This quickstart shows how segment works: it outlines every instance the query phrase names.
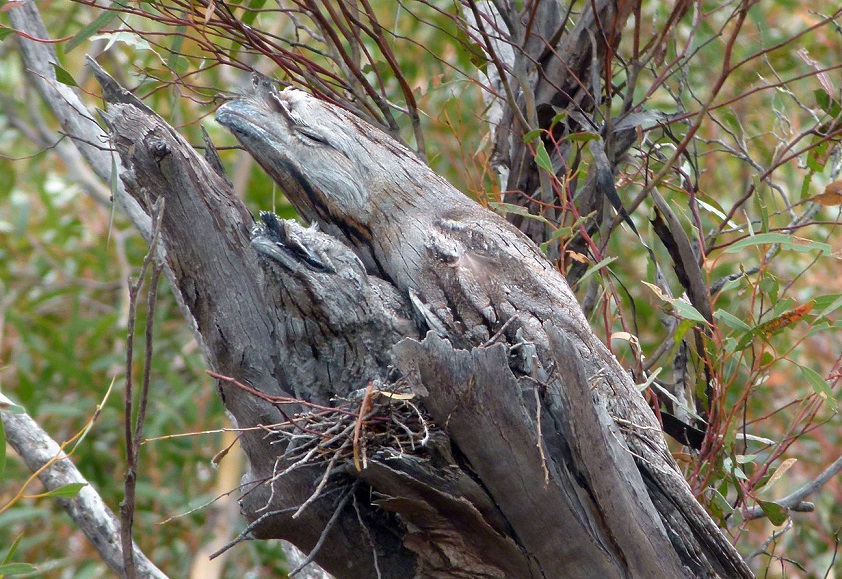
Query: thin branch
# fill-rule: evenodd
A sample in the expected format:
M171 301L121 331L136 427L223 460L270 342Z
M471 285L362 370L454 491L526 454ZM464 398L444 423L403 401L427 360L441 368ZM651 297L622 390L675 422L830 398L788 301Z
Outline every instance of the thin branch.
M79 483L85 485L73 499L60 499L59 502L77 526L88 538L106 565L116 574L121 575L123 570L123 557L120 539L120 524L117 518L94 488L80 472L56 442L27 414L16 414L0 411L0 417L8 442L32 472L36 472L48 492L70 484ZM138 577L142 579L166 579L166 575L151 563L135 544L130 543Z
M129 295L129 315L127 333L124 404L124 430L127 461L125 479L125 495L121 505L121 536L123 547L123 561L125 577L129 579L136 579L136 570L132 550L126 547L132 543L132 532L135 504L135 496L139 450L148 392L151 362L152 322L154 311L155 288L163 266L157 263L153 268L152 279L154 286L150 287L149 299L154 303L147 319L146 342L147 346L144 372L137 419L133 429L134 407L133 378L134 346L134 334L139 294L147 271L153 260L163 220L164 204L163 198L159 198L153 206L154 220L154 227L149 251L143 261L137 281L130 284Z
M360 481L355 481L348 489L339 502L333 514L327 523L317 542L305 560L289 573L291 577L298 573L314 560L325 541L327 536L330 532L350 499L356 491Z
M814 480L806 484L786 497L773 501L777 504L788 509L799 512L809 512L813 510L811 504L805 502L805 499L816 492L836 476L842 469L842 456L841 456L829 466ZM742 510L742 515L744 520L751 520L766 517L760 506L756 506Z

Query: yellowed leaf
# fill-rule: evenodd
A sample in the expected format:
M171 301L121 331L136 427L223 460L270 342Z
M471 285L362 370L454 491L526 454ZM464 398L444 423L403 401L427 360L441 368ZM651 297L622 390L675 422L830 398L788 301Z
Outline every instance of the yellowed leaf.
M590 262L587 256L581 253L573 251L567 251L566 253L571 259L580 263L586 264Z
M842 180L831 183L826 186L824 193L842 193Z
M813 309L814 302L807 303L792 309L769 321L764 323L758 327L758 331L767 334L771 334L785 327L793 324L797 322Z
M390 399L399 400L410 400L416 397L415 394L409 393L402 393L383 391L378 390L374 392Z
M810 201L826 206L831 206L842 205L842 180L836 181L826 186L825 191L821 194L814 196Z
M646 282L641 282L645 285L651 289L656 295L660 299L664 301L670 301L664 292L657 286Z
M798 460L795 458L791 458L784 460L766 484L763 490L767 490L779 480Z
M215 2L210 2L205 12L204 23L206 26L210 21L214 14L216 9Z
M691 454L684 452L672 452L672 456L677 462L685 464L692 464L693 458Z

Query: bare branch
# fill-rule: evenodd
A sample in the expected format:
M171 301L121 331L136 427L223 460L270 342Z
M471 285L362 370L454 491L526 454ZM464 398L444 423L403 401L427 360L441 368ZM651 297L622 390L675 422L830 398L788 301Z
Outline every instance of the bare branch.
M780 499L773 501L777 504L785 508L798 512L809 512L813 510L813 505L804 501L810 496L815 493L836 476L842 469L842 457L839 457L812 481L804 485L800 488L792 493ZM741 515L744 520L751 520L766 517L759 505L742 510Z
M8 442L21 457L31 471L36 472L47 490L54 490L69 484L80 483L85 485L73 499L57 499L79 528L83 531L108 567L117 574L122 576L124 572L124 560L120 538L120 523L96 491L78 470L56 442L52 439L27 414L14 414L0 410L0 415ZM166 579L166 575L154 566L135 544L131 543L137 576L146 579Z

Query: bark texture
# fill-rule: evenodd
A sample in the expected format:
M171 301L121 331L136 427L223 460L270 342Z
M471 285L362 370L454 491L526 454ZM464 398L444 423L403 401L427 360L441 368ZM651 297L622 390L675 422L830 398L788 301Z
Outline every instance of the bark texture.
M437 426L421 448L371 447L361 471L348 456L339 461L319 496L297 512L321 481L327 466L320 462L290 470L280 438L261 432L243 434L243 445L250 462L241 506L259 538L286 538L306 551L321 543L315 559L336 576L436 577L649 576L659 572L674 576L749 576L740 558L696 502L668 454L656 421L624 370L591 332L563 279L519 230L465 198L389 137L341 111L299 92L280 92L260 81L252 96L225 105L219 115L285 190L304 215L323 223L324 233L266 216L258 227L213 163L201 158L165 122L98 71L109 106L106 118L123 165L126 189L148 212L158 199L164 199L163 237L167 262L203 339L212 368L252 387L249 392L222 381L222 397L240 427L270 427L301 411L285 395L325 404L371 381L404 381ZM389 353L399 374L388 368Z
M295 359L295 347L277 339L283 333L282 320L265 299L263 271L251 242L252 216L235 196L229 182L158 116L120 87L98 67L93 66L109 105L105 117L124 170L120 176L129 194L149 213L156 200L163 199L162 239L175 287L190 311L211 368L224 375L233 376L267 396L293 398L289 377L300 361ZM277 479L279 447L265 432L246 430L240 440L250 465L243 481L242 510L257 523L253 531L255 536L285 538L307 552L314 548L335 511L339 492L328 493L293 519L292 514L311 494L322 474L317 467L299 469ZM327 536L328 546L319 552L318 562L336 576L376 576L374 548L378 549L377 564L398 576L413 576L416 558L400 543L400 528L392 516L362 500L357 514L354 508L342 510ZM222 399L238 426L245 429L283 422L283 412L292 414L300 409L297 405L277 405L222 381L219 386ZM367 522L365 534L361 528L361 521Z
M542 573L563 567L575 575L592 568L610 576L636 575L632 562L647 561L657 568L692 574L749 575L744 563L697 502L669 454L658 423L629 376L590 330L566 281L520 230L462 195L407 150L380 131L340 109L297 90L278 91L271 83L257 77L251 94L221 106L216 119L230 129L283 190L302 215L353 247L369 269L410 296L418 321L459 347L483 352L496 340L507 345L499 367L485 376L482 369L493 366L491 358L465 372L458 353L435 348L435 337L425 339L431 350L395 360L405 376L418 375L422 359L440 362L429 374L421 373L415 387L438 424L445 424L456 445L501 510L523 550L535 558ZM601 478L582 476L591 460L595 474L607 467L588 452L573 453L576 428L564 392L570 388L565 379L585 381L599 406L620 426L622 437L610 439L637 458L637 470L624 469L622 485L598 489ZM462 437L454 427L455 400L440 413L437 406L467 384L472 395L479 395L478 385L495 381L479 400L456 398L478 414L467 421ZM629 516L647 542L628 542L628 533L613 534L613 524ZM526 387L526 381L538 390L531 413L525 398L506 400L495 414L492 404ZM558 542L550 549L546 540L563 535L568 549L557 562L542 547L559 556ZM582 372L559 373L562 359L581 360ZM495 439L492 430L482 428L486 417L507 430ZM621 488L630 494L614 503L606 499ZM619 454L614 452L609 468L619 471ZM524 504L527 488L536 499L531 508ZM516 525L516 519L524 514L533 525ZM495 453L503 446L514 452L504 457ZM528 542L536 529L542 529L535 544ZM586 558L578 568L574 554Z

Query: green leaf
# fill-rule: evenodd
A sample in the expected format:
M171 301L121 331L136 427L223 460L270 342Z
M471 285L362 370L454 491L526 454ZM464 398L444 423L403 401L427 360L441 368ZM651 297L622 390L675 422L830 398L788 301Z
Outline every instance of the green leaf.
M576 132L578 133L573 133L565 137L564 141L565 140L573 142L577 142L586 143L600 138L599 134L592 132Z
M834 412L837 408L837 404L834 393L824 378L812 369L802 366L800 368L802 374L817 395L823 399Z
M120 42L137 50L147 50L154 51L149 43L139 34L132 32L122 30L117 32L102 34L98 34L91 37L92 40L107 40L108 42L104 50L107 51L115 44Z
M454 38L456 41L454 44L459 55L456 60L462 64L466 61L479 70L485 73L489 61L482 47L460 27L457 27ZM243 19L245 22L245 13Z
M680 299L675 299L672 304L679 316L685 319L691 320L705 324L707 324L707 321L701 313L694 307L690 304Z
M774 276L767 273L760 282L760 288L764 295L770 299L772 303L777 303L779 291L780 288L778 279Z
M38 570L35 566L28 563L12 563L8 564L0 565L0 576L5 575L15 575L38 572Z
M816 99L816 102L822 110L832 117L835 118L839 117L842 112L842 107L838 101L833 98L823 89L818 89L813 92Z
M812 178L815 173L814 171L808 171L805 176L802 182L799 199L803 200L809 197L812 190L811 186L812 182Z
M819 311L815 315L817 320L826 317L841 306L842 306L842 294L836 294L816 297L814 311Z
M607 266L618 259L615 255L612 257L606 258L594 265L589 268L581 277L577 283L581 284L589 277L603 268Z
M793 236L780 233L761 233L738 241L726 248L724 253L736 253L747 247L763 245L779 244L783 248L800 252L806 252L815 250L819 251L824 255L829 256L833 253L829 244L798 238Z
M738 289L744 285L746 279L744 276L736 279L731 279L726 282L720 289L720 293L724 295L735 289Z
M741 330L745 332L751 331L751 327L742 320L724 310L716 310L714 313L714 318L722 322L729 327L736 330Z
M724 219L727 213L718 200L710 195L705 193L702 191L697 191L696 193L699 204L708 211L709 211L721 219ZM728 224L734 224L731 220Z
M544 145L543 142L539 142L536 149L535 160L537 165L542 169L546 171L551 174L554 174L552 163Z
M13 28L1 27L0 28L0 41L1 41L12 34L16 32Z
M52 63L56 76L56 80L61 83L70 86L77 87L78 85L72 75L56 63Z
M90 38L94 34L107 26L120 14L114 9L120 6L120 2L112 2L110 6L106 9L95 19L88 24L65 45L65 54L69 53L78 46Z
M552 233L549 239L548 239L540 245L540 249L542 253L546 254L548 248L551 243L562 237L567 237L572 235L572 229L569 227L560 227Z
M712 499L711 504L715 504L719 508L723 514L728 514L733 512L734 510L726 498L716 491L712 492Z
M645 384L638 385L638 389L642 392L647 388L651 386L661 394L667 397L672 402L674 406L682 409L688 413L693 418L701 421L705 420L684 403L680 401L671 393L662 386L656 381L657 375L662 368L658 368L655 372L651 373Z
M827 142L819 140L823 137L815 136L811 142L811 146L808 152L807 159L807 168L814 173L820 173L823 171L829 157L828 153L829 145Z
M552 226L551 222L544 217L543 216L530 213L527 209L521 206L513 204L496 202L492 202L488 205L501 215L513 214L521 216L526 218L533 219Z
M832 100L829 94L825 90L821 89L814 90L814 95L816 102L825 112L829 112L830 104Z
M676 351L686 334L693 329L696 325L695 321L683 319L679 321L674 333L674 346L671 351L671 355L674 356Z
M688 320L692 320L707 325L707 321L693 306L681 299L672 298L667 295L657 286L646 282L641 282L645 285L650 288L661 301L670 305L673 311L682 318ZM665 308L668 312L671 308Z
M758 500L758 504L764 513L773 525L779 526L785 523L788 518L788 514L787 509L777 503Z
M543 131L542 129L533 129L524 134L523 138L524 142L528 143L542 135Z
M749 480L744 471L734 463L738 462L730 457L726 457L722 464L723 467L737 478L743 480Z
M731 336L727 336L724 341L723 344L724 351L730 353L737 351L737 341Z
M742 336L734 347L733 349L729 349L728 351L733 352L737 352L745 350L752 342L756 335L757 334L756 329L752 329L752 330L742 335Z
M765 203L763 202L762 197L758 197L758 202L760 206L761 226L761 231L765 232L769 232L769 214L768 209Z
M663 388L656 384L655 381L659 373L664 369L661 367L657 367L654 371L650 372L645 382L641 384L637 384L636 386L639 392L643 392L647 390L650 386L655 388L666 393ZM676 398L671 395L667 395L671 400L676 403L678 402Z
M481 45L472 42L468 47L469 62L478 70L485 73L490 62L488 58L486 57Z
M0 565L4 565L8 563L14 555L20 543L23 538L23 534L19 534L15 539L12 544L8 549L2 561L0 561Z
M15 186L17 182L15 167L15 163L8 159L0 159L0 198L8 198Z
M186 26L182 25L176 28L172 43L169 50L166 64L167 68L176 72L176 74L181 75L188 71L189 63L181 54L184 38L185 38ZM249 11L244 14L248 15Z
M81 489L87 485L87 483L69 483L41 495L42 497L63 498L72 498L76 497Z
M248 8L244 12L242 16L242 22L248 26L252 26L256 18L260 13L261 10L264 6L267 0L253 0Z
M568 115L567 111L562 111L556 114L555 114L551 121L550 127L551 126L552 127L559 123L564 121L567 117Z
M835 332L837 332L842 332L842 321L839 321L832 323L825 319L814 323L810 330L805 337L809 337L820 333L833 332L831 335L835 337L841 334Z
M25 408L13 402L8 398L0 392L0 411L8 412L12 414L21 414L25 413Z
M717 501L712 501L708 506L709 512L710 510L711 515L715 520L720 521L724 518L724 514L722 510L716 502Z

